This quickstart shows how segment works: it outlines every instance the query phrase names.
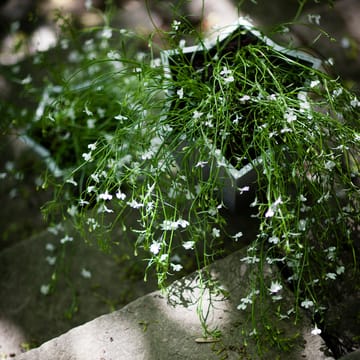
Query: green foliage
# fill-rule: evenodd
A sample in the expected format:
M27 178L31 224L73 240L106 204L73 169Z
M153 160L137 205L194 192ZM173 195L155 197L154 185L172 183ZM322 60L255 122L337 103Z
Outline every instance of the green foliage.
M107 27L82 34L85 38L62 39L62 50L75 48L66 54L72 65L58 69L48 79L36 112L25 131L49 149L63 173L57 179L48 174L48 181L56 181L58 192L48 209L74 221L86 240L88 233L97 234L101 248L108 246L106 235L116 226L126 227L127 217L137 217L136 227L127 230L136 234L135 251L141 251L150 268L155 268L160 286L165 286L169 277L187 267L186 260L192 252L199 267L208 265L221 251L224 239L235 241L241 234L229 234L222 211L227 206L222 197L222 188L234 172L249 164L257 174L257 183L252 204L259 223L259 231L248 251L248 256L241 260L246 263L277 264L283 272L284 279L274 279L269 289L260 280L238 309L245 309L259 291L272 297L274 301L281 301L281 290L285 283L291 286L296 296L295 311L299 306L321 314L327 284L341 277L342 273L356 267L357 250L354 241L359 221L359 149L360 145L359 100L339 82L305 61L284 54L265 42L252 40L247 44L234 43L235 38L219 43L209 52L199 34L198 42L202 45L195 54L189 55L178 44L178 31L196 34L186 21L173 23L171 31L163 37L176 48L169 57L171 74L165 72L158 59L136 50L147 42L130 32ZM354 252L354 263L350 265L346 257L349 252ZM271 341L277 342L277 332L273 329ZM151 41L151 54L159 53ZM113 36L119 45L113 51ZM236 189L240 194L250 189Z

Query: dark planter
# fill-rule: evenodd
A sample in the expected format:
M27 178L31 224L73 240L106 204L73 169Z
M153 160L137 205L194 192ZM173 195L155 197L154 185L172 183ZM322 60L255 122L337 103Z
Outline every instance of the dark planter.
M282 68L292 74L297 73L296 68L301 64L309 68L319 69L321 65L320 60L304 52L290 49L280 46L258 31L246 20L241 18L234 24L227 27L217 35L214 39L195 46L186 47L181 49L162 51L161 57L166 77L169 81L170 87L168 87L169 102L166 111L167 115L177 109L182 110L187 104L188 99L184 97L182 101L174 100L176 94L179 89L172 85L178 81L183 74L181 74L182 68L186 68L190 77L193 75L195 79L205 82L211 82L213 71L213 59L226 58L229 64L238 51L252 45L265 45L274 50L274 54L268 55L274 65ZM232 153L220 154L216 160L221 164L226 161L226 166L219 165L222 190L222 199L225 205L232 211L243 206L244 198L243 191L239 190L247 187L254 189L258 178L256 168L261 167L261 159L254 153L248 161L244 161L240 167L231 162ZM282 79L284 85L294 87L303 85L308 79L300 76ZM242 151L236 145L236 139L241 137L242 133L234 134L234 151ZM205 177L209 175L209 169L205 167L204 172ZM243 112L243 122L249 118ZM249 192L248 198L253 198ZM274 55L280 53L282 57Z

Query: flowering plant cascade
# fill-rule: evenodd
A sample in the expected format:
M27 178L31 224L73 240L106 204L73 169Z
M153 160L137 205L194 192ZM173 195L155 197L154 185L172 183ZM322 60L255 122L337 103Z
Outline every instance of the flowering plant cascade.
M135 235L134 247L147 261L149 269L155 268L160 286L165 286L172 275L192 268L188 264L189 254L193 254L199 268L205 266L224 253L230 238L236 243L247 230L245 223L234 233L229 233L224 213L229 206L224 199L222 188L227 182L223 172L233 174L248 166L257 176L250 182L231 184L240 200L251 191L251 206L259 225L257 234L242 261L249 264L278 264L284 276L267 284L255 284L251 294L245 294L238 308L242 311L252 304L252 298L264 293L281 302L281 292L285 284L291 286L296 296L295 311L299 306L313 311L314 316L322 311L324 289L353 265L349 265L349 254L359 254L355 238L359 221L360 194L359 190L360 102L355 95L304 58L285 54L272 43L257 40L254 33L242 28L238 34L216 41L211 50L201 45L202 51L190 55L177 45L171 65L171 77L155 57L142 53L129 57L125 50L116 53L105 46L100 47L103 58L95 59L85 52L85 66L56 95L55 104L48 100L41 107L40 118L51 131L71 137L72 131L86 129L75 143L77 158L61 175L56 196L49 209L59 208L63 216L71 218L86 238L96 236L102 247L111 246L106 235L117 225ZM176 21L166 39L176 38L186 25ZM129 39L133 34L119 32L120 37ZM98 75L93 83L86 80L94 74ZM74 97L81 86L81 97ZM57 88L52 84L52 97Z

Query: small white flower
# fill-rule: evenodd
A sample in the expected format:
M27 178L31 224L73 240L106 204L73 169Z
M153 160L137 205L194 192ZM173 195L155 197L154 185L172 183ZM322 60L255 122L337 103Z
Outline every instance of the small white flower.
M343 274L345 270L345 267L343 266L338 266L336 270L336 273L339 275Z
M213 228L212 231L212 236L215 238L219 238L220 236L220 230L216 228Z
M285 112L284 117L284 119L289 123L290 123L294 121L296 121L297 117L298 116L294 113L293 109L289 109Z
M185 220L181 219L180 218L177 222L179 226L180 225L182 228L186 228L189 224L189 222Z
M51 252L55 250L55 246L53 244L49 243L47 243L45 247L46 250Z
M49 265L53 266L56 262L56 257L52 257L48 256L44 259L48 262Z
M200 161L194 166L197 167L201 167L202 168L206 166L207 165L207 161Z
M152 254L156 255L160 252L161 246L161 242L155 241L150 245L150 249L149 249Z
M329 280L329 279L331 280L335 280L337 276L337 274L335 273L327 273L326 275L326 279Z
M102 32L101 36L105 39L110 39L112 36L112 29L110 28L105 28Z
M275 101L277 97L276 98L276 94L271 94L266 98L271 101Z
M81 276L87 279L91 278L92 275L90 271L84 268L81 270Z
M248 264L254 264L260 262L260 259L255 256L249 256L242 258L240 261L244 262Z
M182 270L183 266L180 264L175 264L171 263L170 265L173 270L173 271L178 272Z
M127 201L127 206L128 204L131 208L138 209L144 206L142 205L144 204L137 202L137 201L133 199L134 200L132 200L128 202Z
M232 236L235 240L235 241L239 241L237 240L243 236L243 233L241 232L240 232L236 233L236 234Z
M96 188L95 186L88 186L86 192L87 190L87 193L95 192Z
M61 240L60 238L60 243L63 244L68 243L66 242L71 242L73 241L73 237L71 237L67 235L65 235Z
M278 281L273 282L272 280L269 290L270 293L273 294L277 293L282 290L283 287L282 286Z
M92 119L87 119L87 128L89 129L93 129L95 128L96 120L97 119L90 118Z
M314 329L311 330L311 334L314 335L320 335L322 331L317 326L317 325L316 323Z
M85 112L87 116L93 116L93 115L92 111L89 110L86 104L85 107L84 112Z
M278 208L278 205L282 204L282 201L280 196L273 204L271 204L269 208L265 214L265 217L268 218L273 217Z
M121 57L119 53L113 50L111 50L107 53L107 57L111 60L120 60Z
M117 199L122 200L124 200L126 198L126 194L122 192L121 192L120 188L116 193L116 195L115 193Z
M241 188L238 188L238 189L240 193L240 195L244 193L244 192L248 192L250 189L250 187L249 186L245 186Z
M88 144L88 148L92 151L94 151L96 149L97 145L96 143L90 143L92 144Z
M120 114L114 117L115 120L123 121L129 119L127 117Z
M78 211L77 207L74 205L73 205L67 209L67 212L69 215L75 217L73 216L77 215Z
M302 301L300 305L304 308L306 309L310 309L309 308L314 306L314 305L313 301L312 301L308 299L304 299L306 300Z
M193 114L193 118L195 119L199 119L203 114L203 113L196 110L195 110Z
M331 171L336 165L336 163L334 161L330 160L326 162L325 165L325 169Z
M193 241L186 241L185 243L184 241L182 245L184 249L188 250L192 250L194 248L195 242Z
M179 98L179 99L183 99L184 93L184 92L183 88L177 90L177 94Z
M165 231L173 231L177 229L179 225L177 221L166 220L165 219L161 225L160 223L160 228Z
M280 240L277 236L272 236L268 239L269 243L278 244Z
M321 15L315 14L309 14L307 15L309 23L316 24L316 25L320 25L320 23Z
M168 254L162 254L159 259L159 261L163 263L167 263L169 256Z
M350 105L353 107L360 107L360 101L356 98L354 98L354 99L350 101Z
M241 104L243 104L250 100L251 99L249 95L243 95L239 100Z
M41 294L46 295L48 295L50 291L50 285L46 284L48 285L41 285L40 290Z
M313 88L319 85L320 83L320 81L318 80L314 80L310 82L310 87Z
M111 200L113 196L107 192L109 191L107 190L106 189L105 193L101 193L99 196L99 199L107 201L107 200Z
M85 161L90 162L92 161L92 153L90 152L88 153L83 153L82 156L83 157Z
M76 181L72 178L68 179L67 178L66 183L67 183L71 184L75 186L77 186L78 185Z
M176 20L175 19L172 23L172 27L174 31L177 31L178 30L180 25L181 25L181 22Z

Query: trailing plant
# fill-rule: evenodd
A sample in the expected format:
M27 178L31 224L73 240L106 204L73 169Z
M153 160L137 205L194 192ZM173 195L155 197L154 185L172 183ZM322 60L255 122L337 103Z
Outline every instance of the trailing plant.
M127 45L111 51L106 41L116 32L126 45L132 42L143 43L132 33L108 28L95 31L98 36L86 42L85 50L75 56L78 70L71 74L67 68L59 82L49 82L35 117L28 129L29 136L36 136L40 124L63 171L56 182L57 192L54 200L47 209L72 220L86 239L96 237L101 247L112 246L110 234L113 228L120 226L136 235L134 243L135 252L140 251L150 269L156 269L159 286L164 287L171 276L191 267L188 260L191 253L200 269L224 253L224 241L237 241L246 230L245 226L236 233L229 233L223 211L227 207L222 198L222 188L232 173L250 163L257 174L257 183L236 190L239 194L254 190L252 205L259 223L258 233L242 262L250 264L258 263L261 269L267 264L278 264L284 277L272 280L270 287L262 281L254 282L252 292L244 297L238 308L242 310L251 305L254 294L267 295L280 303L282 286L289 285L296 295L295 312L301 307L312 311L314 317L322 313L326 300L328 284L340 279L344 272L357 271L358 245L355 240L359 222L359 162L360 130L359 119L360 101L336 79L301 60L288 56L262 41L251 41L238 47L231 41L220 42L210 51L199 34L198 43L203 44L202 50L192 57L183 52L183 47L170 42L189 26L187 22L174 21L170 33L164 35L169 47L176 51L176 61L172 61L170 77L154 54L158 54L158 48L149 40L149 53L129 53ZM54 181L49 173L48 181Z

